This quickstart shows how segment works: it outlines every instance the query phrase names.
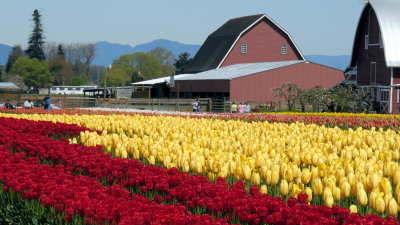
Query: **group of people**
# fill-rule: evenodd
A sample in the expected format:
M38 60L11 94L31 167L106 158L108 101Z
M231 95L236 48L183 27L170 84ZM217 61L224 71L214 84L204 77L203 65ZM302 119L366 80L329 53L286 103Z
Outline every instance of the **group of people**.
M192 103L192 106L193 112L200 112L201 104L201 103L199 99L195 99Z
M239 104L236 104L234 101L231 106L231 112L234 113L250 113L251 111L251 107L247 101L247 103L239 102Z
M50 96L45 96L42 102L38 101L38 105L36 105L38 107L43 107L44 110L56 109L60 109L61 107L61 101L59 101L58 106L55 105L51 103L51 99ZM32 109L36 106L35 105L34 102L30 99L29 99L25 101L23 105L23 108L28 109ZM3 106L7 109L14 109L17 107L8 100L7 99Z

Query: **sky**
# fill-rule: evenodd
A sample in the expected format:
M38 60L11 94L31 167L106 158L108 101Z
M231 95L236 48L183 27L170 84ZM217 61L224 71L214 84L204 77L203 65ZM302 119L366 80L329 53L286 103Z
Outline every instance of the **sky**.
M4 0L0 12L0 43L12 46L18 44L26 46L27 40L32 30L32 13L34 9L38 9L42 16L45 40L60 43L94 43L100 41L105 41L133 46L159 39L166 39L187 44L196 44L201 45L210 34L227 21L232 18L263 13L267 15L287 31L300 49L304 55L350 55L356 28L363 6L360 0L229 0L141 0L113 0Z

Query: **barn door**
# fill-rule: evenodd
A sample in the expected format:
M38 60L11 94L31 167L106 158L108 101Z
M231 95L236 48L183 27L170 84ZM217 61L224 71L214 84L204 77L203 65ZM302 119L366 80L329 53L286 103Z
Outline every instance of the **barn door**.
M388 114L389 112L389 100L390 90L388 89L380 89L380 113L384 114Z

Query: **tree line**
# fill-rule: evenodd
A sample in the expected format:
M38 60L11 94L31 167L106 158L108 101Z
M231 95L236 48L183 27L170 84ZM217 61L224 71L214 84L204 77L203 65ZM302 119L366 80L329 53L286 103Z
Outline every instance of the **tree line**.
M14 45L8 57L6 65L0 68L0 81L13 82L24 90L35 90L55 85L69 85L76 86L81 85L96 84L100 86L104 85L105 79L108 86L118 86L129 85L134 82L168 76L181 73L184 67L190 63L191 59L189 53L185 52L180 54L176 60L173 53L161 47L157 47L148 52L137 52L132 54L124 55L115 60L110 67L96 66L92 64L96 54L96 48L95 44L89 43L79 43L65 44L53 42L45 42L40 13L36 8L32 14L33 22L33 29L28 40L28 46L25 50L19 45Z
M368 112L372 110L377 110L371 95L373 91L372 89L362 88L356 85L344 84L338 85L328 91L319 85L309 89L303 89L292 83L285 83L280 86L273 89L275 97L279 98L285 102L288 110L291 111L300 111L304 112L308 111L319 112L354 112L352 113Z

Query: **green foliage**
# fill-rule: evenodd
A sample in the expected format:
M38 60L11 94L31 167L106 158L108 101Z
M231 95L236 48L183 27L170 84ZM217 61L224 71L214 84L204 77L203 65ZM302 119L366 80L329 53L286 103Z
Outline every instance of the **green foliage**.
M112 82L113 76L117 76L120 77L113 80L120 80L118 81L124 83L129 76L132 82L137 82L137 81L153 79L158 78L163 76L162 65L159 61L155 55L150 54L141 52L138 52L133 54L124 55L114 61L112 65L112 69L108 71L107 78L107 85L109 85L108 81Z
M16 45L14 46L13 46L11 51L8 57L6 65L5 72L8 73L10 72L13 65L17 59L24 56L24 53L20 45Z
M31 58L35 58L41 61L45 60L45 55L43 50L44 40L43 31L41 21L41 16L38 10L36 9L35 9L32 15L33 16L34 26L31 36L29 38L28 45L28 49L26 50L26 54Z
M176 74L181 74L186 67L191 63L192 59L191 57L190 59L190 54L187 52L182 52L178 57L178 59L175 59L174 65L176 69Z
M319 86L316 86L306 91L306 96L307 102L312 108L314 112L321 112L322 110L326 110L327 108L329 98L329 94L328 93L323 87Z
M26 85L29 87L40 88L44 88L52 85L54 79L49 70L47 62L42 62L35 58L30 59L23 57L16 60L9 74L14 74L19 75L23 77Z
M73 74L71 65L67 62L65 60L63 56L61 55L56 55L48 60L49 69L51 73L54 78L54 84L57 85L64 85L68 83L69 83L72 78Z
M57 48L57 55L63 57L64 59L65 55L65 54L62 44L59 44Z
M172 64L174 60L174 54L170 51L169 51L162 47L157 47L148 52L148 54L155 55L162 66L162 75L163 77L172 75L175 71L175 67Z
M107 69L107 86L121 86L130 85L131 81L131 77L133 73L134 68L129 67L128 65L122 64L117 64L112 67L112 69ZM106 74L106 72L103 72L101 82L102 80L102 86L104 86L104 77Z
M71 80L68 83L68 85L75 86L79 86L86 85L87 83L87 81L85 77L77 75L73 76Z

